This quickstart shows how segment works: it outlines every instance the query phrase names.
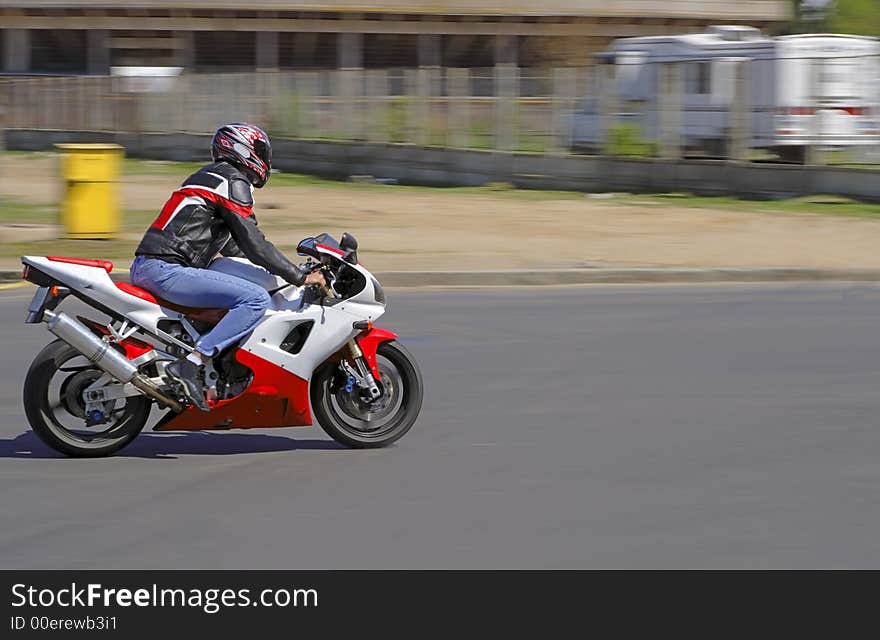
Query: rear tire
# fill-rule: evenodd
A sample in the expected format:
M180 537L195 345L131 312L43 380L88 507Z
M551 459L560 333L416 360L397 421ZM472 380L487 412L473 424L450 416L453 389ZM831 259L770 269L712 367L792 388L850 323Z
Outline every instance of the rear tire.
M326 364L318 370L312 380L310 392L312 407L316 421L322 429L336 441L354 448L375 448L387 446L401 438L413 425L418 417L423 399L423 381L415 360L407 350L393 340L380 344L377 350L377 358L381 379L379 383L383 393L377 401L378 405L368 405L357 398L358 391L357 387L349 394L339 382L339 367L335 362Z
M100 457L109 455L121 449L137 436L149 418L151 401L143 396L128 397L106 403L111 417L108 426L97 424L91 427L86 424L81 398L82 390L91 382L104 373L83 358L81 354L62 340L56 340L40 351L30 366L24 382L23 399L26 416L33 431L41 440L56 451L72 457ZM55 381L60 382L60 390L53 389ZM70 365L74 361L79 361L79 365Z

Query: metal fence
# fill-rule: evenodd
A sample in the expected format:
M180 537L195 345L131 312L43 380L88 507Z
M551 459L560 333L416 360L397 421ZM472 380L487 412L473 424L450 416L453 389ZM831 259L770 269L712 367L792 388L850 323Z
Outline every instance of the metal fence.
M0 99L5 105L5 127L12 129L47 129L122 132L175 132L210 133L222 122L248 120L261 123L275 136L312 139L358 140L472 148L539 151L562 150L566 147L565 114L570 113L587 89L589 70L570 68L538 72L509 65L483 69L442 68L181 75L167 91L139 91L133 79L118 77L16 78L0 79Z
M306 72L258 72L234 74L184 74L158 90L146 91L141 79L118 77L22 78L0 79L0 110L9 129L78 130L134 133L212 133L221 123L245 119L263 124L272 135L291 138L406 143L419 145L549 153L577 152L621 156L677 158L698 156L742 160L789 160L815 163L880 164L880 60L875 56L836 57L830 61L804 58L801 68L775 59L715 58L543 70L504 65L488 68L352 69Z

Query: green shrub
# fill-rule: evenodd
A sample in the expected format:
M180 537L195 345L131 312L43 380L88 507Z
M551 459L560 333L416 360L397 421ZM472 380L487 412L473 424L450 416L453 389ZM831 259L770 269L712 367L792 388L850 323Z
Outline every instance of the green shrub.
M490 149L494 147L494 135L493 121L488 118L478 118L473 119L470 124L469 131L469 142L467 146L470 148L483 149Z
M302 105L299 94L293 92L289 92L284 94L278 102L278 107L269 123L269 127L275 132L283 136L290 137L296 137L301 135L304 124L302 113Z
M605 151L607 155L630 157L651 157L657 155L657 146L655 142L644 139L640 127L634 124L619 124L612 127Z
M388 141L395 143L403 143L408 141L408 99L404 97L398 97L389 102L387 110L387 123Z

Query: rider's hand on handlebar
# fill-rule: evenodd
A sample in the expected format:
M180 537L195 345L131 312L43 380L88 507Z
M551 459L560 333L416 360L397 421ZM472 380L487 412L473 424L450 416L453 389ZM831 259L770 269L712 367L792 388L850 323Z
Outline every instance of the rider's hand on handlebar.
M320 287L326 287L326 281L323 275L320 271L316 271L309 274L306 278L304 282L304 286L316 285Z

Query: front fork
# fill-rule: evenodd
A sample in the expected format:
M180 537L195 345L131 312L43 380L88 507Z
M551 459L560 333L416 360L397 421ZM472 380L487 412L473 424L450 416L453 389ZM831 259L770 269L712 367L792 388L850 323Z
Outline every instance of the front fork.
M340 366L347 376L345 391L350 394L356 385L370 396L364 400L371 403L380 397L381 392L374 376L364 357L363 352L353 337L347 343L347 348L354 366L348 363L345 358L340 358ZM325 285L322 290L326 297L333 298L335 294L330 287Z
M368 394L367 402L373 402L382 394L375 379L369 367L366 362L362 351L355 340L352 339L347 342L347 347L354 366L353 366L344 358L340 360L340 366L347 375L346 385L345 389L347 393L351 393L355 385Z

